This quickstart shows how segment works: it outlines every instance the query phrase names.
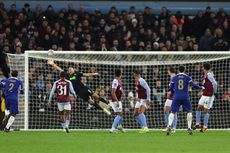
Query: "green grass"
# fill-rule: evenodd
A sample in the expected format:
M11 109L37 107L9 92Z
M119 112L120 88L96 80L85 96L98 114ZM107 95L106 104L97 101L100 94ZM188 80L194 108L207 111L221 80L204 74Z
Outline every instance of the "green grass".
M178 131L174 135L166 136L164 132L158 131L152 131L146 134L140 134L136 131L128 131L127 133L123 133L111 134L106 131L72 131L68 134L61 131L39 132L33 132L13 131L9 133L5 133L0 131L0 152L3 153L167 153L214 153L229 153L230 136L230 132L226 131L208 131L204 133L195 132L192 136L188 135L185 131Z

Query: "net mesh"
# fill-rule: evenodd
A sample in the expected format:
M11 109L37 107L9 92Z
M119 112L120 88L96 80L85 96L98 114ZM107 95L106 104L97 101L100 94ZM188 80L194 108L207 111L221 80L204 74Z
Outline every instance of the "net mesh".
M230 127L230 82L228 78L230 77L230 54L198 54L192 55L191 53L181 54L177 54L167 53L163 54L151 53L141 53L131 52L127 54L117 52L116 54L110 53L102 53L68 52L56 52L52 55L42 52L32 52L28 54L29 58L28 62L29 70L28 75L24 75L25 66L24 61L24 56L8 55L11 69L16 69L20 71L22 78L29 77L29 87L27 92L29 93L29 121L28 119L29 129L57 129L61 128L58 118L58 110L56 105L50 108L46 105L53 82L59 78L59 72L47 64L47 60L52 58L58 66L67 71L69 66L73 67L77 70L85 73L98 72L101 76L82 78L82 82L95 91L103 97L108 98L110 91L110 86L114 76L114 70L120 68L123 73L122 78L124 94L122 98L124 117L124 128L139 128L133 116L133 106L135 102L129 101L128 97L131 93L135 95L135 84L131 74L135 68L142 72L142 76L147 82L151 89L152 106L146 113L148 123L148 127L157 129L165 127L163 109L170 78L167 74L168 68L172 66L176 68L183 63L187 68L186 73L192 77L194 82L202 83L203 77L202 67L203 63L208 61L212 64L215 77L218 83L218 90L214 104L210 117L209 127L215 129L222 129ZM79 129L99 129L110 128L114 118L114 113L112 116L108 116L100 110L93 109L87 110L88 104L77 97L77 100L72 102L71 121L70 128ZM24 99L22 95L20 99L20 110L21 114L17 117L17 122L13 125L17 128L23 128L24 124ZM190 96L194 111L200 98L197 90L190 90ZM180 111L178 118L178 128L187 128L186 115ZM154 87L157 94L153 93ZM160 83L160 87L155 85Z

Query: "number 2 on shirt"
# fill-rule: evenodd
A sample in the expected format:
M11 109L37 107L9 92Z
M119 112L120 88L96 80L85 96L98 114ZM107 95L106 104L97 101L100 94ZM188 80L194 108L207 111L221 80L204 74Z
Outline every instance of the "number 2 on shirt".
M10 83L9 85L10 87L8 91L11 91L14 87L14 83Z
M182 80L178 80L178 88L179 90L183 90L184 86L184 81Z

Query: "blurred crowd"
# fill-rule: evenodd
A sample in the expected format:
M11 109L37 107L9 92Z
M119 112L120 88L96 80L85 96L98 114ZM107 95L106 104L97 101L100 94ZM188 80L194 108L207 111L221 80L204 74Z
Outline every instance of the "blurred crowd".
M50 49L59 50L86 50L109 51L197 51L226 51L230 49L229 45L230 37L230 16L222 7L218 11L214 11L209 7L199 11L193 16L184 15L179 9L174 15L166 7L162 7L160 14L155 14L153 8L147 7L142 10L138 10L134 7L118 12L116 7L108 8L108 13L103 13L97 9L90 13L82 6L78 9L74 9L72 5L57 11L50 4L47 8L43 8L38 4L34 10L30 9L30 4L26 3L23 8L17 8L16 4L12 4L10 9L6 11L4 4L0 2L0 50L6 53L13 53L20 54L27 50L46 50Z

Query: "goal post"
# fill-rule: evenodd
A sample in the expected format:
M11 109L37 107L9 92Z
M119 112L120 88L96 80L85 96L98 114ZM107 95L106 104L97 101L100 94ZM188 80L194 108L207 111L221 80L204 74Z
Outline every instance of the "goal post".
M160 129L165 127L163 108L168 88L169 78L167 71L169 67L179 68L177 67L183 63L186 67L186 71L193 79L196 83L202 83L203 75L202 68L203 62L210 62L213 67L214 76L217 80L218 84L218 91L214 102L214 106L210 114L210 128L215 129L230 129L230 95L228 95L228 89L230 91L230 60L230 52L132 52L112 52L108 51L104 52L98 51L56 51L51 55L46 51L26 51L24 55L20 55L8 54L9 63L11 70L15 69L20 72L20 77L24 80L25 94L20 97L20 114L17 118L13 128L27 130L60 129L57 106L53 106L49 109L46 104L48 100L49 92L54 81L58 80L58 71L47 64L47 60L53 59L56 64L66 71L68 71L68 67L72 67L84 73L97 72L101 75L94 77L82 78L82 82L105 98L109 98L109 88L113 79L113 71L118 68L121 69L123 73L122 77L124 94L122 98L124 109L124 127L128 129L137 129L138 125L133 117L133 101L127 97L135 94L134 80L131 74L134 69L139 69L151 88L151 95L152 107L146 113L149 127L153 129ZM87 103L78 98L72 104L70 129L107 129L111 127L114 115L108 116L100 110L90 109L89 111ZM196 109L199 98L197 90L190 89L190 95L193 106L193 112ZM186 128L186 115L180 111L178 122L178 128ZM154 90L158 93L153 93Z

